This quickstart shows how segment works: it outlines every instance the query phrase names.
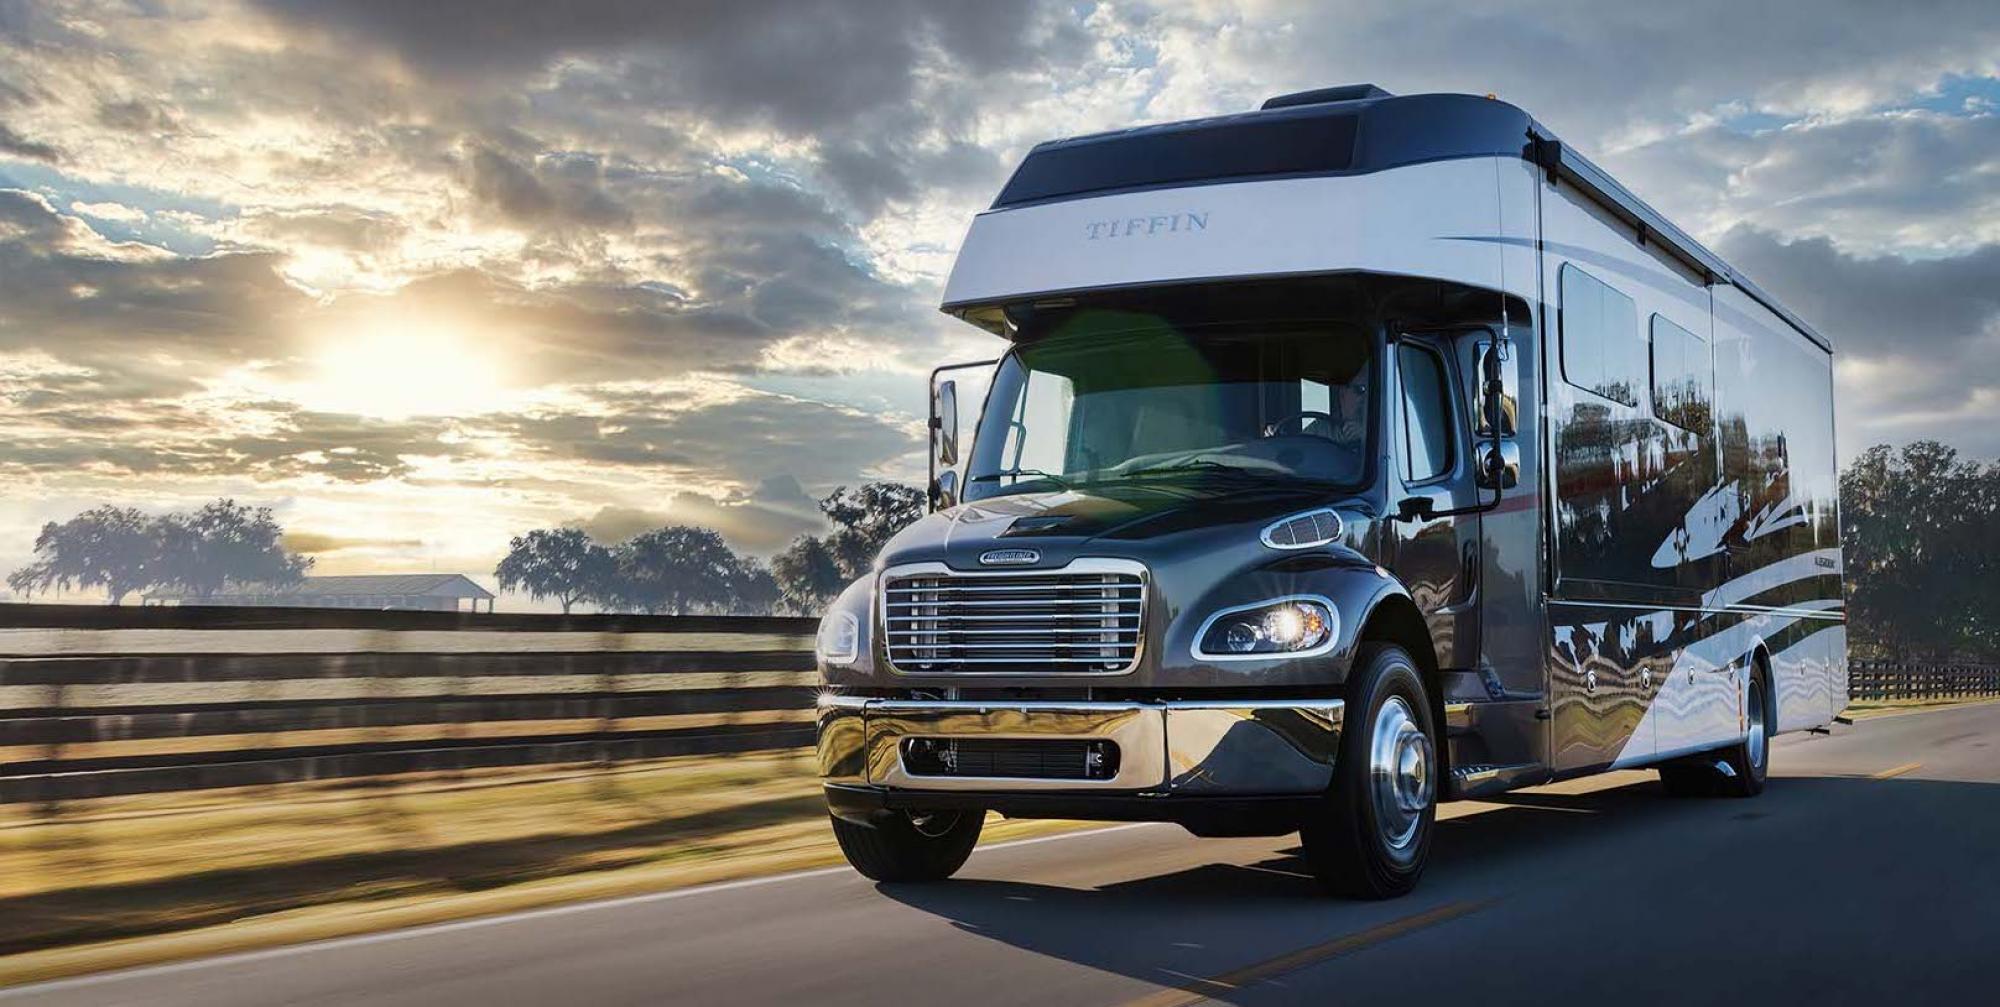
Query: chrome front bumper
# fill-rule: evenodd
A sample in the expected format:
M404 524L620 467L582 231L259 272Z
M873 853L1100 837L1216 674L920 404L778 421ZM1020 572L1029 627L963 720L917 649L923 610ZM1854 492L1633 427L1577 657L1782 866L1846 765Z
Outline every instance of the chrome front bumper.
M1345 708L1342 700L1175 702L1037 702L911 701L829 696L818 707L818 753L821 775L828 785L922 792L1047 793L1222 797L1319 794L1330 786ZM1103 781L915 775L902 758L906 738L948 739L977 738L1104 740L1117 744L1121 756L1114 776Z

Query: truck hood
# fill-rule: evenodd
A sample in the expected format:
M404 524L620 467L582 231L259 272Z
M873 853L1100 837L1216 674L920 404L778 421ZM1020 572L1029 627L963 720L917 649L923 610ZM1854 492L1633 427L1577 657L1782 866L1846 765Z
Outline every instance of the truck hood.
M881 555L884 567L919 562L940 562L966 571L991 567L980 558L995 550L1028 550L1036 555L1032 562L1017 554L1010 565L1046 568L1061 567L1077 556L1121 556L1144 560L1169 550L1179 559L1204 551L1203 540L1214 538L1234 545L1252 543L1262 525L1285 515L1342 501L1329 499L1324 489L1301 487L1207 488L1187 485L1145 484L999 496L964 504L925 517L892 538Z

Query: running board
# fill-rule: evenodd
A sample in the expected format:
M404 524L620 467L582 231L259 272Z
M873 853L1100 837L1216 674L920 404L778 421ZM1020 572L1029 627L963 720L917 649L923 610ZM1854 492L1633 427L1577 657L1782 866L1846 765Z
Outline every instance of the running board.
M1464 799L1486 796L1547 782L1551 775L1546 767L1538 763L1519 764L1476 764L1457 767L1452 770L1446 789L1446 799Z

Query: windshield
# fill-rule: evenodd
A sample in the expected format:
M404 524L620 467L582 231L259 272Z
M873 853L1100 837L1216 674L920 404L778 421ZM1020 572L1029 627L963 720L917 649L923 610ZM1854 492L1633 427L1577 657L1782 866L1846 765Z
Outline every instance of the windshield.
M1020 345L1001 363L977 430L966 478L965 499L974 500L1001 494L1153 480L1200 480L1357 486L1363 479L1371 411L1372 340L1364 326L1345 321L1311 320L1177 324L1165 318L1122 311L1080 311L1053 325L1047 334Z

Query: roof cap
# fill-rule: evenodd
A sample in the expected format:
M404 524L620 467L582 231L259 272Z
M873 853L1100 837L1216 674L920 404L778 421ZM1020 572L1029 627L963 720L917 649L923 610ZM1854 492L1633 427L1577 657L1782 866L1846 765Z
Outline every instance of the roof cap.
M1391 93L1371 83L1325 87L1275 96L1266 100L1260 107L1265 110L1310 105L1373 99L1391 97Z

